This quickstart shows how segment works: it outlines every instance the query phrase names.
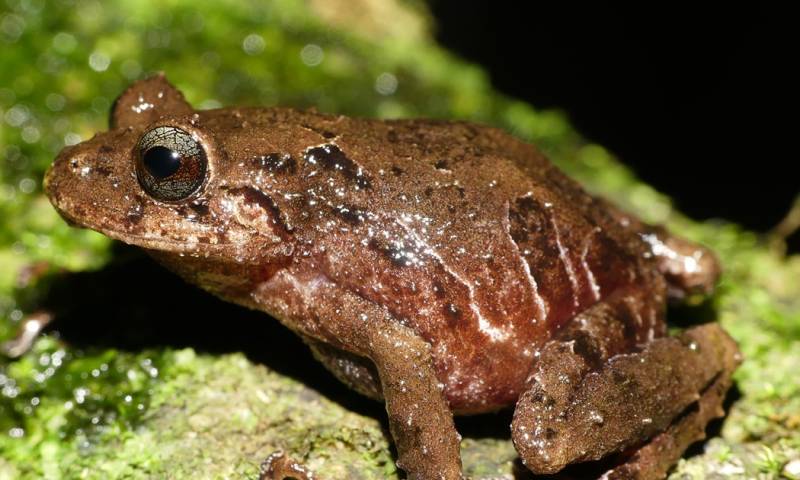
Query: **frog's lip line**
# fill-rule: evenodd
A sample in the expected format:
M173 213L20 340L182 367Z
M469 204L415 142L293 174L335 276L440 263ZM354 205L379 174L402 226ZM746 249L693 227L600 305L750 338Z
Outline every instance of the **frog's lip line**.
M141 248L146 249L178 254L197 254L204 257L208 257L216 255L225 256L224 253L230 253L233 243L202 243L198 241L193 242L185 240L181 241L172 241L159 237L150 237L133 234L95 224L86 223L70 212L70 202L48 195L51 203L60 216L72 227L95 231L112 239L118 241Z
M95 231L112 239L141 248L162 251L172 253L199 253L198 246L202 245L204 251L210 253L216 253L224 251L224 249L231 245L226 243L207 244L198 242L178 241L170 241L162 238L137 235L122 232L97 225L91 225L78 221L75 216L61 206L54 204L58 212L67 222L72 227Z
M157 250L162 252L191 254L196 253L200 254L206 258L210 254L223 252L231 244L223 243L211 244L202 243L197 241L193 242L189 241L171 241L156 237L149 237L124 233L114 230L110 230L100 227L88 226L82 228L88 228L118 241L141 248L151 250ZM202 246L203 253L200 252L200 246Z

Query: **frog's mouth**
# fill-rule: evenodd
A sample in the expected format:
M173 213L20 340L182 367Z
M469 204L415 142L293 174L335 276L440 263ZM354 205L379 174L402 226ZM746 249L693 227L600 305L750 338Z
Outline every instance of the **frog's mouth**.
M120 242L148 250L152 250L167 253L195 255L201 255L209 257L221 256L229 250L230 245L225 243L209 244L191 236L180 239L169 239L162 236L152 236L123 232L113 227L100 224L92 224L85 222L61 204L52 202L56 210L69 226L76 228L92 230Z

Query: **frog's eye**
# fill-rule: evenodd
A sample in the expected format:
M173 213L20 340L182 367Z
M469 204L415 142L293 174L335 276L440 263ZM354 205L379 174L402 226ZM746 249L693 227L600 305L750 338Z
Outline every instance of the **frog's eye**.
M207 156L201 144L189 133L176 127L160 126L147 131L138 142L135 170L140 184L149 195L158 200L169 202L182 200L194 194L202 185L205 179L207 170Z

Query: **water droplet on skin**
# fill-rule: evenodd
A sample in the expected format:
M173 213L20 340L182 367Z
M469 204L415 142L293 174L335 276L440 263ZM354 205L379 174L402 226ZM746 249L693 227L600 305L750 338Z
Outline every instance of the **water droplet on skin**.
M595 411L591 411L589 414L590 419L594 424L599 425L603 424L604 420L603 416L599 414L599 413Z
M257 166L262 168L269 172L276 173L281 173L285 172L294 173L296 168L296 163L293 157L289 154L268 153L268 154L254 157L254 161Z
M357 188L366 189L371 187L371 183L360 167L334 144L327 144L321 146L308 149L305 154L305 160L310 164L315 165L319 165L327 170L333 170L339 172L346 178L350 180L354 180Z

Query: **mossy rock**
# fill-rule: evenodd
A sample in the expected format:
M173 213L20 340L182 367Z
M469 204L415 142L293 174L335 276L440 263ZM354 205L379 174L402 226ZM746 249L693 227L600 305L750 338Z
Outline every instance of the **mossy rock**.
M7 0L0 11L0 281L0 339L12 337L22 316L54 302L66 311L54 332L40 338L29 353L16 361L0 360L0 478L255 478L259 462L275 449L285 449L326 478L397 478L382 408L333 383L299 342L268 317L225 305L179 282L144 259L94 233L69 229L41 196L40 178L59 149L105 128L110 104L128 83L150 72L164 71L195 105L206 107L240 104L314 106L322 111L367 116L461 118L496 125L539 145L557 164L589 188L647 219L715 248L726 270L720 289L709 302L670 311L671 317L684 323L710 317L718 319L740 343L746 360L737 373L728 418L712 427L715 435L678 465L673 478L800 478L800 267L800 258L784 256L756 235L726 222L694 222L675 212L669 200L638 180L606 150L583 139L559 112L542 111L494 92L482 70L457 59L434 44L424 4L386 0L326 1L275 0L270 2L172 0L164 2ZM507 434L508 413L461 420L465 468L474 478L514 478L516 456ZM175 303L167 311L151 308L152 295L166 293Z

